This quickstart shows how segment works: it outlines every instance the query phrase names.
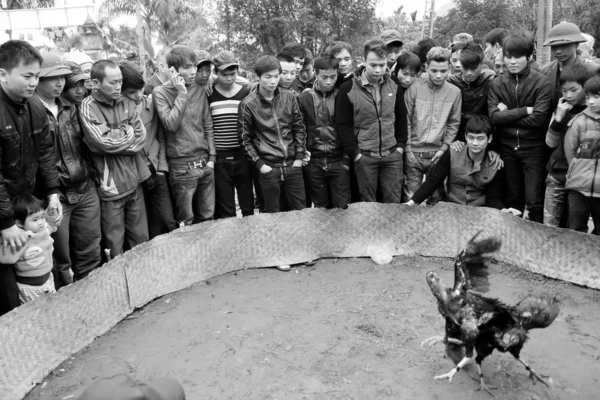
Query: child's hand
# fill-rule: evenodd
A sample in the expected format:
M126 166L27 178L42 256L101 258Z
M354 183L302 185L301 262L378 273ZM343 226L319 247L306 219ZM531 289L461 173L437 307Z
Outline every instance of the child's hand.
M567 111L571 110L573 106L567 102L566 101L564 97L561 97L557 106L555 118L556 123L557 122L561 122L565 116L567 112Z
M504 103L500 102L497 106L497 108L501 111L506 111L508 109L506 105Z

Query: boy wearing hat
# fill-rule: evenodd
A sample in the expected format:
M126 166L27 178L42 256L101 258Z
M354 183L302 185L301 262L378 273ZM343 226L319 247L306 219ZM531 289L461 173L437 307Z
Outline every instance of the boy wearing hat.
M83 158L82 143L82 132L78 116L78 102L72 103L62 96L68 79L71 84L84 83L87 78L75 63L78 72L74 72L56 53L42 53L44 60L36 93L46 108L51 134L54 140L59 178L59 196L63 211L63 221L53 235L55 241L54 254L56 261L55 285L57 289L83 278L100 265L101 260L100 255L100 205L95 184L91 179L90 167Z
M63 61L69 61L74 62L80 66L81 72L88 76L85 82L85 87L90 93L93 88L93 83L90 77L91 71L92 66L94 62L90 56L82 52L72 52L63 54Z
M213 59L218 78L212 94L209 98L210 110L212 115L216 150L217 155L215 169L215 214L216 218L236 217L235 193L237 190L238 200L243 216L252 215L254 210L253 188L251 171L252 167L249 161L245 156L240 136L238 134L237 124L239 103L249 94L249 89L236 83L239 63L231 51L221 51Z
M27 233L15 225L11 201L16 195L33 192L36 182L36 177L40 177L40 183L45 190L49 201L48 208L58 211L58 222L62 217L62 209L57 192L59 184L54 148L50 134L46 110L38 97L33 95L37 86L43 60L39 52L25 41L11 40L0 45L0 150L2 148L0 186L0 235L3 246L9 246L13 253L20 249L28 240ZM18 290L13 265L0 265L0 316L19 306Z
M400 33L396 30L384 30L380 35L380 39L384 41L388 51L387 58L387 66L390 71L394 70L394 66L398 58L402 52L403 41L402 41Z

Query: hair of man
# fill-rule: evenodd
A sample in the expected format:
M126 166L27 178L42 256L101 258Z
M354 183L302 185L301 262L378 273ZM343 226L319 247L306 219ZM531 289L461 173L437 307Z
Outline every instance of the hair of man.
M279 60L275 57L271 55L266 55L259 57L256 61L254 65L254 71L258 77L262 76L265 73L277 69L281 74L282 70Z
M429 65L429 63L433 61L438 62L449 62L451 55L451 54L450 50L444 48L437 46L439 47L435 47L431 48L427 54L426 59L427 65Z
M509 32L509 31L503 28L495 28L487 34L486 35L483 40L483 44L488 43L492 46L498 44L502 47L504 39L508 36Z
M584 90L586 94L587 95L591 95L600 96L600 76L596 75L586 81L584 86Z
M348 43L343 41L334 41L334 42L327 46L324 51L323 54L327 54L327 53L332 55L335 56L339 53L344 50L346 50L352 55L353 50L352 46Z
M431 48L439 46L438 42L433 39L429 38L426 38L421 40L417 43L418 49L417 54L423 65L427 62L427 55Z
M124 91L131 89L137 90L145 88L145 82L143 76L138 67L134 64L128 61L121 61L118 65L121 71L123 81L121 90Z
M286 50L282 50L281 52L276 55L276 59L281 62L288 62L293 63L295 62L293 53L291 52Z
M459 60L464 69L472 70L478 68L482 64L484 57L483 51L479 45L472 43L468 43L462 50L459 57Z
M492 128L490 123L487 117L480 115L475 114L470 117L465 127L465 131L468 135L468 133L485 133L488 138L492 135Z
M572 65L562 70L560 76L559 80L559 84L562 85L568 82L575 82L581 85L583 88L586 82L592 75L588 69L582 64Z
M394 73L397 75L398 71L402 70L407 69L412 73L416 74L420 72L421 66L421 62L418 56L411 52L406 51L402 53L396 62Z
M326 55L320 56L314 60L314 65L315 73L318 74L322 70L338 70L339 66L339 62L337 58L330 54Z
M196 65L197 61L196 55L192 49L184 45L175 45L166 53L165 58L167 65L170 69L172 66L176 70L190 63Z
M388 50L386 45L384 41L377 37L369 39L365 42L364 46L364 50L363 54L366 61L368 54L372 52L376 54L379 58L387 58Z
M284 45L281 52L288 52L292 54L292 58L297 57L302 59L306 58L307 54L307 50L304 46L299 43L295 42L289 42Z
M105 71L107 67L118 68L118 65L114 62L110 60L97 60L92 66L90 74L91 79L95 79L102 82L105 75Z
M513 33L506 37L503 43L502 48L504 57L511 55L517 57L531 57L535 51L534 42L531 36L524 33Z
M27 65L37 62L41 65L43 62L43 58L38 50L33 47L30 43L20 40L10 40L0 45L0 68L1 68L8 72L22 64Z

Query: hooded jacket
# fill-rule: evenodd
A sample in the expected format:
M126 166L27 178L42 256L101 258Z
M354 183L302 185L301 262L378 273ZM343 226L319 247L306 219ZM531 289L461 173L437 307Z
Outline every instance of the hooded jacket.
M599 166L600 156L600 117L593 114L588 108L572 119L565 139L565 153L569 166L566 178L566 189L575 190L588 197L600 198L600 170Z

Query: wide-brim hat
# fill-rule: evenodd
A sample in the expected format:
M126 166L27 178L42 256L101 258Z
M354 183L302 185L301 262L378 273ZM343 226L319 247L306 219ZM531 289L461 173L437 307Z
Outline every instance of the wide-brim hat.
M568 44L573 44L580 43L588 41L581 33L580 29L576 24L568 22L562 22L552 27L548 33L548 37L542 46L554 46Z
M59 55L55 53L47 52L41 53L43 60L41 67L40 73L40 77L45 78L49 77L64 76L71 74L72 70L64 63Z

